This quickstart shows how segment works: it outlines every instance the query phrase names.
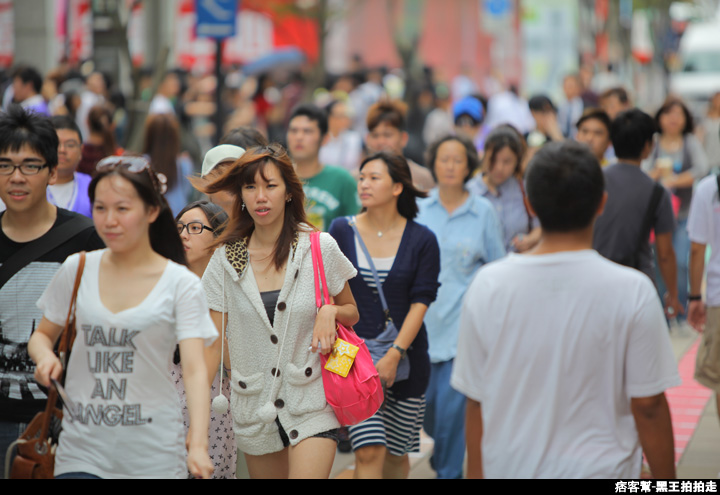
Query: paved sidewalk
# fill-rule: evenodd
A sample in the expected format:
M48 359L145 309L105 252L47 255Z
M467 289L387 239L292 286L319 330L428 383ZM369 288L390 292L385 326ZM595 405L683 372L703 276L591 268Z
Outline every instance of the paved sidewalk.
M678 359L680 373L683 379L683 385L667 392L668 400L670 404L676 443L677 475L679 479L699 479L718 478L720 471L720 425L714 395L706 388L698 384L692 378L694 367L694 355L700 340L695 332L671 333L673 348ZM688 427L694 423L692 431L688 432ZM686 402L681 402L684 395Z

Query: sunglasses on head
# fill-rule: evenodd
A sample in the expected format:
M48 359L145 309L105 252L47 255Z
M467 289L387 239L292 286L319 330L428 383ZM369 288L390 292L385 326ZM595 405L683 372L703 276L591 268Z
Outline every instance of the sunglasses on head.
M103 172L122 167L133 173L139 173L147 169L150 169L150 161L143 157L121 156L111 156L103 159L96 164L96 171Z
M131 173L140 173L147 170L156 187L160 194L165 194L167 191L167 179L165 175L161 173L156 173L152 170L150 162L147 158L140 156L110 156L97 163L96 168L96 172L107 172L121 168L126 170Z

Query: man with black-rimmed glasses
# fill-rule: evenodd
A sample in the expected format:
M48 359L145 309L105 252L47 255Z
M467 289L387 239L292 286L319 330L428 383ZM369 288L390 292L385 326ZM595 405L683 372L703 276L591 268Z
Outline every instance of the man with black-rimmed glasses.
M0 197L7 207L0 217L0 465L3 476L6 451L9 445L19 437L28 422L45 406L46 394L33 380L34 366L27 353L27 342L42 316L35 304L57 270L69 255L84 250L88 251L104 247L89 218L54 206L47 200L47 188L56 182L57 172L59 139L49 119L13 104L6 114L0 115Z

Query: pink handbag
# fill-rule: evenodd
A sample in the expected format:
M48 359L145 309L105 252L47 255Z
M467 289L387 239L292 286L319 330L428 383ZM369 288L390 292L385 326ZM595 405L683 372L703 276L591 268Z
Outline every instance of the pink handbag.
M350 426L355 425L375 415L381 406L384 400L382 385L368 349L364 341L351 329L337 323L337 338L359 348L346 378L325 368L330 355L321 355L322 373L323 383L327 402L333 409L339 422L344 426ZM313 232L311 236L311 247L315 282L316 304L318 310L323 306L323 300L328 303L329 297L320 247L320 232Z

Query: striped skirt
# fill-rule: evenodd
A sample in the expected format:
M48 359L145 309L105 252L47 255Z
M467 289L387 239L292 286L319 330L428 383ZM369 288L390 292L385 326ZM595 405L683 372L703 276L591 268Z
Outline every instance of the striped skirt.
M391 455L402 456L408 453L420 451L420 433L424 419L426 403L424 394L421 398L395 399L392 392L387 390L384 405L373 417L357 425L349 427L350 440L354 451L366 446L379 445L386 446Z

